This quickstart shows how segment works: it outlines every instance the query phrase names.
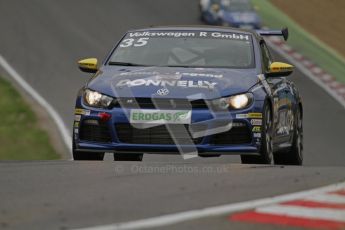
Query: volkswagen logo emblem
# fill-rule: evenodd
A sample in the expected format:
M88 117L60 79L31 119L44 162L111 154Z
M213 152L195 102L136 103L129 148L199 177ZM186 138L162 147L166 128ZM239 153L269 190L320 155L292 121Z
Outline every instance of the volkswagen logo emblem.
M165 96L169 94L169 90L166 88L162 88L158 90L157 89L157 94L161 96Z

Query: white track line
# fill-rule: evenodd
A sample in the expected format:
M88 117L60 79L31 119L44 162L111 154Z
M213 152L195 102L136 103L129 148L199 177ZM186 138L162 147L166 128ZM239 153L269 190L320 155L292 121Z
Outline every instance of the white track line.
M333 191L345 188L345 183L340 183L328 186L304 191L295 193L267 198L260 199L243 202L212 207L202 209L183 212L144 219L132 221L121 223L117 223L108 225L98 226L86 228L81 228L78 230L130 230L139 229L156 228L169 225L197 219L207 217L223 215L235 212L244 211L244 210L253 209L263 206L272 205L278 203L285 202L298 199L302 199L308 197L318 194Z
M71 138L70 134L63 121L59 114L56 111L39 93L28 84L24 79L5 59L1 54L0 57L0 65L9 75L11 77L16 81L18 85L22 88L41 106L46 110L53 120L57 126L64 143L67 147L70 152L70 154L72 149L71 142Z
M256 209L256 213L279 215L291 217L314 219L345 222L345 210L338 210L326 208L314 208L316 207L311 208L295 206L283 205L275 205L271 206L263 207Z
M317 202L326 203L343 204L345 204L345 196L334 194L319 194L317 195L305 198L304 200Z
M331 96L345 109L345 102L342 97L337 92L332 90L318 78L315 77L311 71L307 68L300 62L296 60L291 56L285 53L285 52L272 42L267 39L266 41L270 46L272 48L280 55L287 59L290 63L297 67L302 73L324 90Z

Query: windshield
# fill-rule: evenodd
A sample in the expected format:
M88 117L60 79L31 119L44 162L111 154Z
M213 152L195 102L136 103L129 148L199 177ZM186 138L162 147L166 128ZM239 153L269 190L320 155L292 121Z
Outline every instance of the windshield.
M252 11L253 9L251 4L249 1L237 0L213 0L213 3L220 4L223 9L227 11L237 12Z
M168 66L175 67L199 67L250 68L254 68L254 60L251 34L234 33L195 31L148 31L146 32L132 32L128 33L115 50L109 60L108 65Z

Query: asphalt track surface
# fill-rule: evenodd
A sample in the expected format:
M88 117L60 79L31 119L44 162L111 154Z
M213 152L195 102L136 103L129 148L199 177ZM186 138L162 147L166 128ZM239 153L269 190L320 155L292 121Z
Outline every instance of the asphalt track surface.
M345 110L327 94L304 76L297 69L291 78L297 83L303 97L305 113L305 167L257 166L239 165L239 156L224 156L217 158L184 160L179 156L145 156L143 163L126 163L110 162L108 157L106 162L74 162L68 161L22 162L0 162L0 229L60 229L93 226L133 220L194 209L272 196L321 186L345 180L345 152L344 148ZM197 1L167 0L68 1L36 0L28 1L10 0L0 0L0 53L59 113L68 127L72 126L74 101L77 90L87 81L89 75L78 71L76 64L77 60L84 57L95 57L102 59L118 39L129 29L158 25L200 24ZM167 228L176 229L272 229L276 227L233 223L221 217L185 223Z

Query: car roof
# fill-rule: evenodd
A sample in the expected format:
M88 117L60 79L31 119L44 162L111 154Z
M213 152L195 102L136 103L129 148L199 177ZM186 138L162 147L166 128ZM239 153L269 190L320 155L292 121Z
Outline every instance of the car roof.
M128 31L129 32L133 32L154 31L158 31L156 30L163 31L171 31L175 30L188 31L197 31L216 32L226 32L241 33L253 35L256 39L262 39L260 35L258 35L255 31L251 30L229 27L217 26L197 25L198 26L192 25L185 25L181 26L180 25L176 26L154 26L146 28L136 29Z
M248 0L230 0L230 3L235 3L233 2L239 3L243 3L250 4L250 1ZM211 0L214 2L221 2L221 0Z

